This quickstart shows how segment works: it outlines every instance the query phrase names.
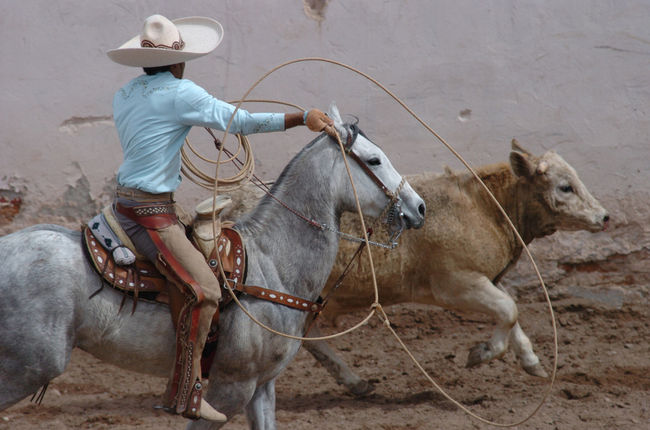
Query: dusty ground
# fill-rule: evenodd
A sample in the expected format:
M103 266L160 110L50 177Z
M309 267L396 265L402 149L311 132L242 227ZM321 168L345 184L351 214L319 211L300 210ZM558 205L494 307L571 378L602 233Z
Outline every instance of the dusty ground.
M556 296L553 302L559 331L559 361L557 379L546 401L533 418L517 428L529 429L650 429L650 353L649 332L650 318L647 301L627 304L617 309L581 299ZM364 398L354 398L335 383L307 352L303 350L277 383L277 413L279 428L302 429L308 426L323 429L457 429L490 428L467 415L448 401L420 374L385 327L374 318L369 325L334 342L341 353L358 372L376 383L376 392ZM538 405L550 382L528 376L519 369L510 353L488 365L469 370L463 367L468 348L491 334L492 324L480 317L462 316L436 308L406 305L390 308L388 314L398 334L430 373L450 394L480 416L503 423L517 422L526 416ZM130 373L102 363L77 349L67 371L52 382L41 406L30 403L28 399L0 413L0 429L136 429L184 428L184 420L153 409L166 382L161 379ZM546 304L534 294L519 298L521 321L548 371L552 366L552 332ZM225 427L232 429L248 428L241 414ZM339 322L348 327L364 315L356 313Z

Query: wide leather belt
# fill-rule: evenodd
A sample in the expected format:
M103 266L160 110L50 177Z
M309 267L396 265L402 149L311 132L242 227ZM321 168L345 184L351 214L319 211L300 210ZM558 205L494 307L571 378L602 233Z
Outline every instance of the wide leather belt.
M160 193L156 194L147 192L134 188L125 187L118 185L116 191L116 196L145 203L156 202L172 202L174 198L174 193L170 192L164 193Z
M140 225L148 229L158 230L169 226L176 223L178 219L176 215L174 204L164 204L142 205L131 207L125 206L118 202L115 210Z

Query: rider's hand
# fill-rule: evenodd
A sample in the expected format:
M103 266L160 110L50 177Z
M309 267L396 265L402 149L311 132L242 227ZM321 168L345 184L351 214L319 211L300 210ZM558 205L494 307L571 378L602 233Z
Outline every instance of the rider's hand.
M332 135L336 132L333 126L333 121L326 114L321 111L317 109L310 109L307 113L305 124L311 131L318 132L326 131L328 134Z

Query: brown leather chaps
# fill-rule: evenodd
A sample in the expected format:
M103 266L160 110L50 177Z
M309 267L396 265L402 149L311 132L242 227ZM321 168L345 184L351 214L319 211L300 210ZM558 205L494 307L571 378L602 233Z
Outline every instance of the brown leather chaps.
M196 419L200 417L200 407L202 395L201 368L201 356L221 294L219 283L200 252L195 247L186 236L184 226L178 222L171 201L151 203L149 198L140 203L137 196L128 195L127 206L118 189L118 200L115 206L117 213L123 215L144 228L151 242L148 246L154 245L157 251L157 257L153 262L161 273L170 281L169 295L172 318L176 331L176 348L174 364L164 397L164 407L171 412L178 413L188 418ZM137 241L133 240L137 248Z

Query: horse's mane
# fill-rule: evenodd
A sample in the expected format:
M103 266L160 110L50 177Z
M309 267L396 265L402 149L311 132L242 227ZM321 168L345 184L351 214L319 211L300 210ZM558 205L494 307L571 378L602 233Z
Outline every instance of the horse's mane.
M235 228L241 231L246 231L254 233L260 229L265 223L266 218L269 214L268 207L276 201L267 193L265 193L258 203L255 208L243 215L236 221ZM329 138L327 134L322 133L307 144L292 158L284 168L268 192L274 196L281 196L286 188L287 177L294 167L311 149L314 146L322 140Z

